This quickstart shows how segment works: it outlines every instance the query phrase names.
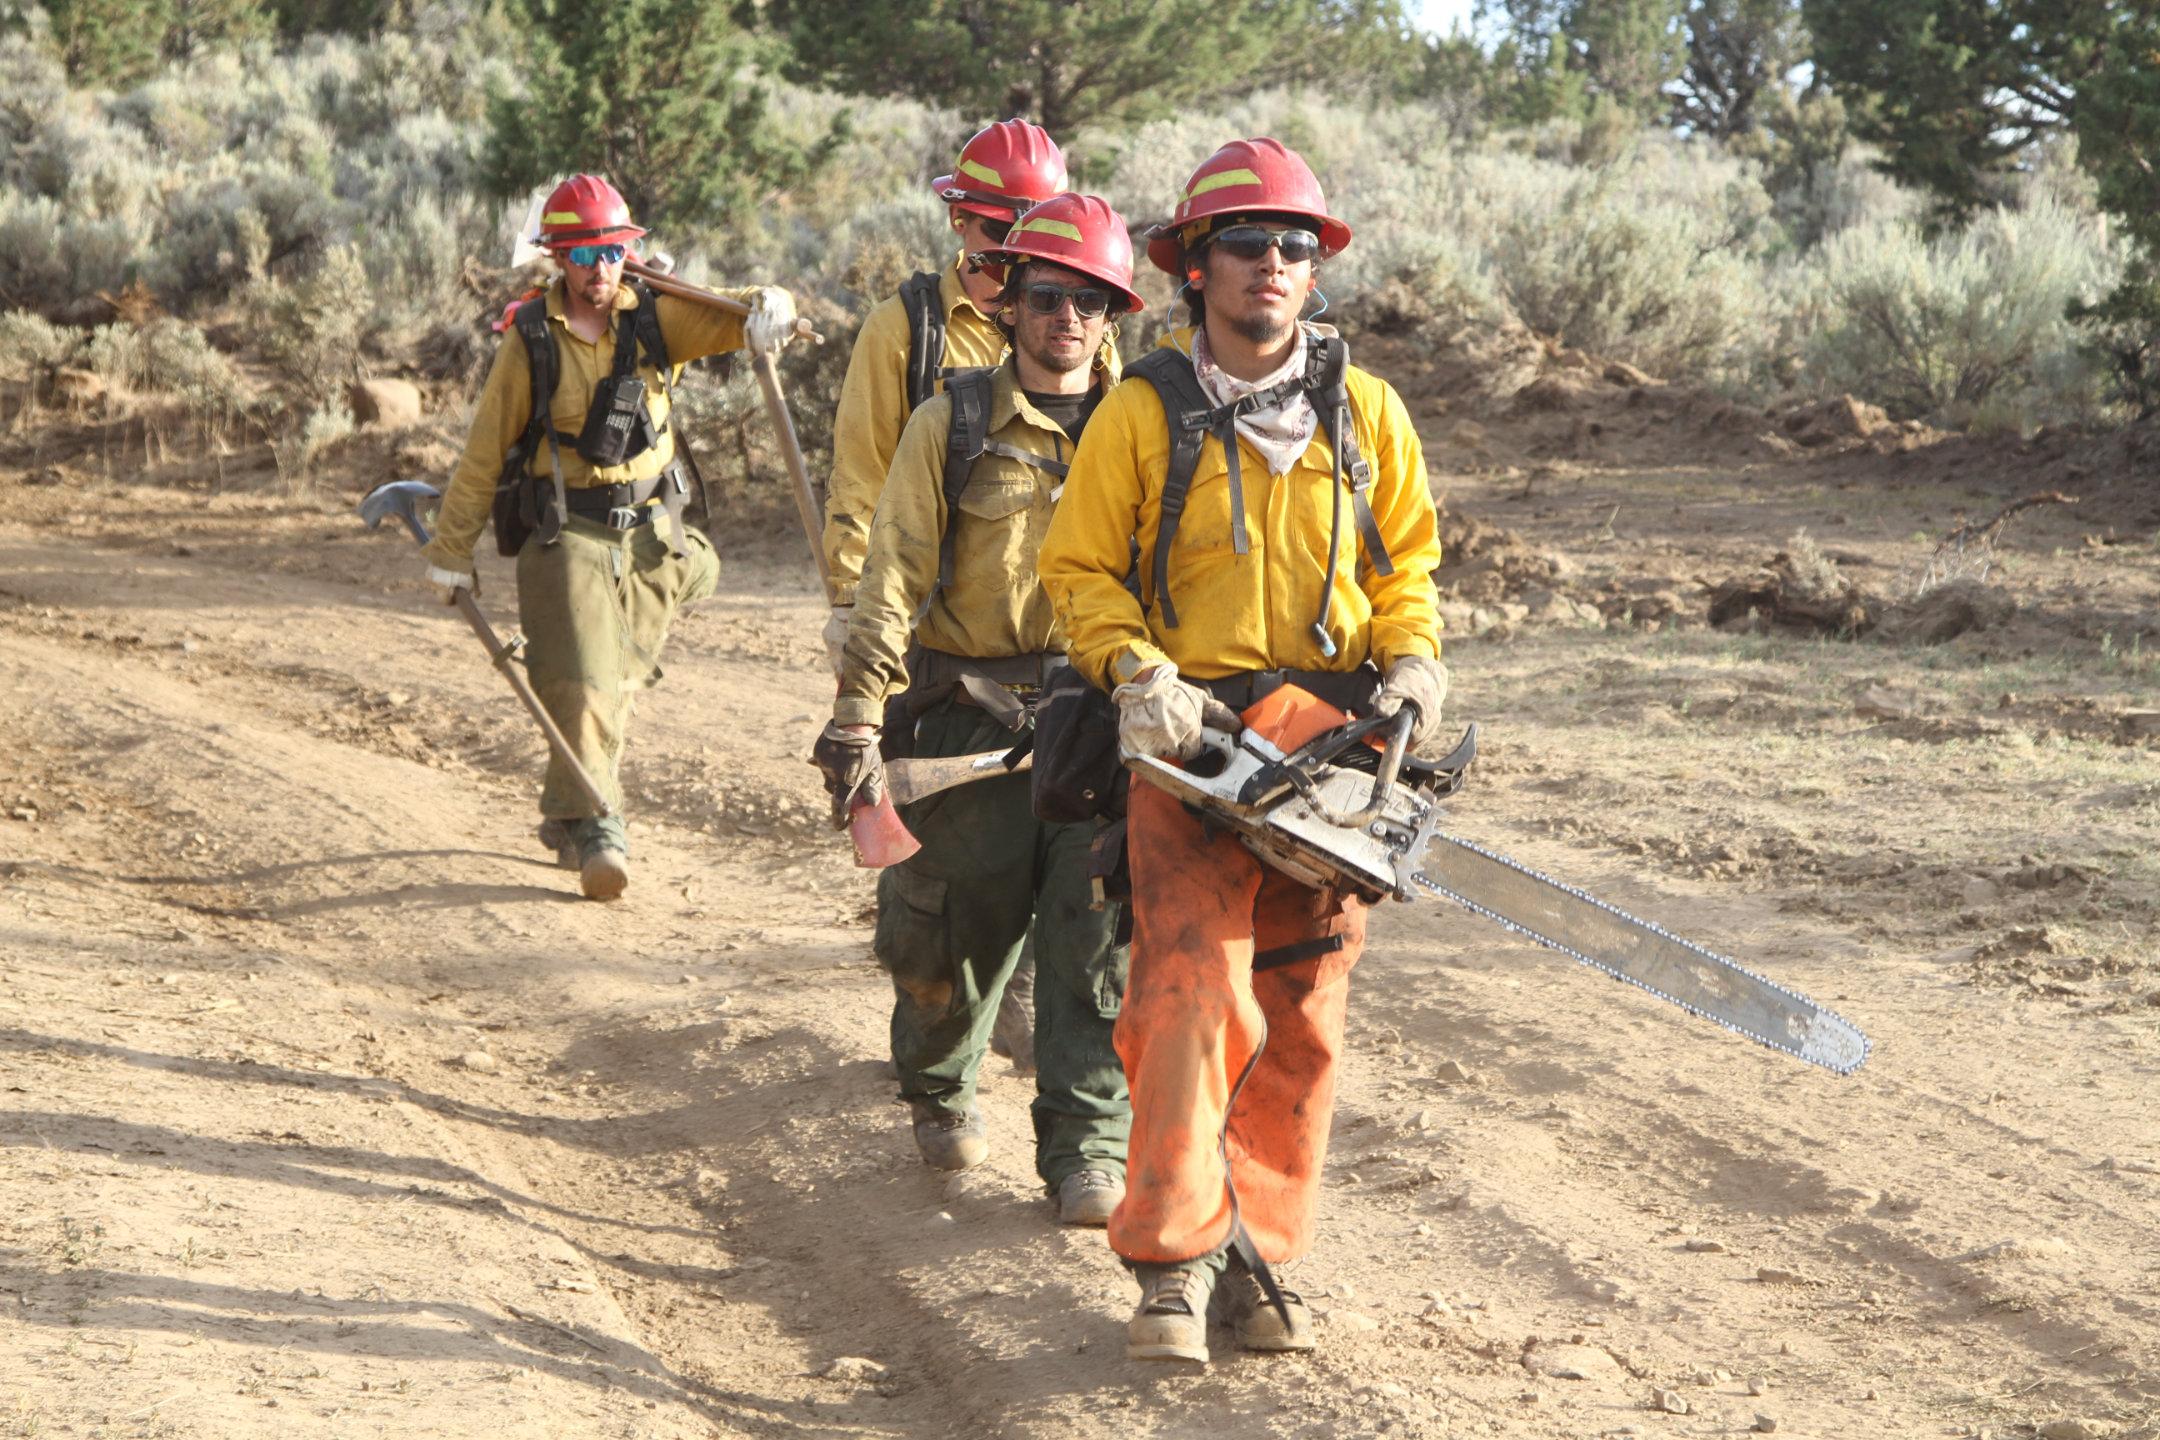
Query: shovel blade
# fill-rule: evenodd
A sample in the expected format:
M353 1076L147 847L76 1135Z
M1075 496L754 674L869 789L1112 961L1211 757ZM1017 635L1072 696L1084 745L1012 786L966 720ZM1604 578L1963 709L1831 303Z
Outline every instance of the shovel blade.
M910 858L921 849L920 842L906 829L889 794L881 796L877 804L856 806L850 813L849 831L859 868L884 868Z

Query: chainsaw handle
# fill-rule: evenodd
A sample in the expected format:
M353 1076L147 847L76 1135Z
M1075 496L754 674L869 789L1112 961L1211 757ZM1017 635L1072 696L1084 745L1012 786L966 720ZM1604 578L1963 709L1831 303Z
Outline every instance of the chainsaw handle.
M1391 716L1375 716L1346 725L1304 746L1284 764L1294 786L1319 818L1332 825L1361 829L1382 817L1390 793L1400 773L1409 738L1417 717L1407 705ZM1338 811L1323 801L1303 762L1325 742L1324 752L1312 756L1310 763L1319 764L1351 743L1356 743L1384 730L1385 742L1366 804L1355 812Z

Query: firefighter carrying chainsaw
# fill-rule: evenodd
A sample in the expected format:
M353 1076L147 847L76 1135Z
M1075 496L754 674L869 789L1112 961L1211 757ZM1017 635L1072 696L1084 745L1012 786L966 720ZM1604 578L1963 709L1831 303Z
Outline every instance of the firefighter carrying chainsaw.
M908 415L944 388L946 377L959 370L996 365L1008 351L1005 334L992 317L1001 281L994 273L974 269L967 258L1002 244L1020 212L1066 189L1066 161L1048 132L1018 118L990 124L965 142L950 172L931 180L931 191L947 206L947 220L961 247L951 265L915 274L867 314L854 345L834 419L834 451L823 536L831 594L823 639L837 679L875 511ZM1011 1056L1023 1070L1031 1067L1034 962L1030 940L1009 983L992 1038L992 1049ZM1114 343L1105 342L1099 357L1114 381L1119 361Z
M1431 572L1439 561L1437 523L1419 440L1395 390L1354 365L1334 333L1303 321L1321 264L1351 240L1303 159L1270 138L1226 144L1193 172L1171 221L1151 235L1148 258L1179 281L1194 327L1134 365L1094 414L1037 562L1074 666L1114 698L1119 753L1187 762L1201 751L1203 715L1230 717L1287 751L1355 716L1414 711L1409 746L1428 753L1440 735L1446 679ZM1345 887L1302 885L1153 785L1133 784L1127 811L1133 941L1130 979L1116 1035L1134 1110L1126 1197L1108 1222L1111 1245L1136 1271L1142 1294L1127 1340L1134 1359L1206 1361L1209 1303L1218 1292L1239 1344L1260 1351L1306 1350L1315 1344L1308 1312L1293 1290L1268 1304L1273 1268L1310 1250L1351 971L1365 943L1365 904Z
M443 498L435 534L423 551L428 577L451 603L474 586L473 548L492 515L501 553L516 556L519 610L531 686L569 744L551 757L540 796L541 838L566 868L579 869L583 894L602 901L620 896L630 877L618 771L636 693L660 679L659 655L676 609L714 591L720 565L708 538L683 518L692 487L672 421L672 386L691 359L744 347L773 354L795 330L794 301L783 288L755 287L721 293L750 307L746 316L652 291L622 274L639 236L622 196L600 176L578 175L557 186L543 204L537 241L562 270L545 294L520 304L487 376L461 460Z
M958 756L1009 748L1029 732L1033 704L1064 665L1065 638L1036 576L1036 553L1064 490L1067 465L1110 381L1105 334L1119 315L1137 310L1128 227L1103 199L1062 193L1023 212L997 247L973 257L1001 279L992 307L1012 353L995 367L959 371L909 419L878 502L843 650L839 699L813 754L835 802L835 822L882 797L884 756ZM921 851L880 874L875 953L893 978L892 1053L923 1160L938 1169L966 1169L984 1160L988 1143L974 1088L993 1020L1032 915L1038 960L1035 1039L1039 1091L1033 1105L1037 1169L1065 1223L1102 1225L1123 1193L1129 1103L1112 1033L1125 985L1118 905L1094 905L1088 864L1097 824L1038 821L1025 774L997 774L901 807Z

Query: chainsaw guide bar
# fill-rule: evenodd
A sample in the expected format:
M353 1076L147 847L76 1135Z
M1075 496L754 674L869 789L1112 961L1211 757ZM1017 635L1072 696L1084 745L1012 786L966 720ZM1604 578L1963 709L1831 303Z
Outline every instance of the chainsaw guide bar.
M1148 756L1127 760L1132 771L1233 834L1263 862L1306 885L1343 887L1374 901L1388 897L1407 902L1420 892L1451 900L1505 928L1778 1051L1841 1074L1852 1074L1869 1058L1870 1041L1854 1024L1800 994L1584 892L1439 828L1442 801L1459 789L1475 756L1477 729L1472 725L1452 753L1436 763L1404 758L1407 715L1355 721L1288 754L1254 732L1203 731L1201 752L1183 767Z

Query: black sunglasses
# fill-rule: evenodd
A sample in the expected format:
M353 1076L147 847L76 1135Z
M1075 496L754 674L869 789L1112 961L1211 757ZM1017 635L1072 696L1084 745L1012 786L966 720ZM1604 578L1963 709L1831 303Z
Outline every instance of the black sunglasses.
M1230 226L1207 237L1208 244L1240 259L1258 260L1271 248L1279 248L1284 264L1294 264L1318 259L1322 244L1315 233L1297 228L1274 231L1259 225Z
M1068 288L1051 282L1037 282L1025 286L1023 297L1028 309L1037 315L1050 316L1058 314L1069 298L1078 317L1085 319L1097 318L1107 312L1112 298L1109 292L1097 287Z

